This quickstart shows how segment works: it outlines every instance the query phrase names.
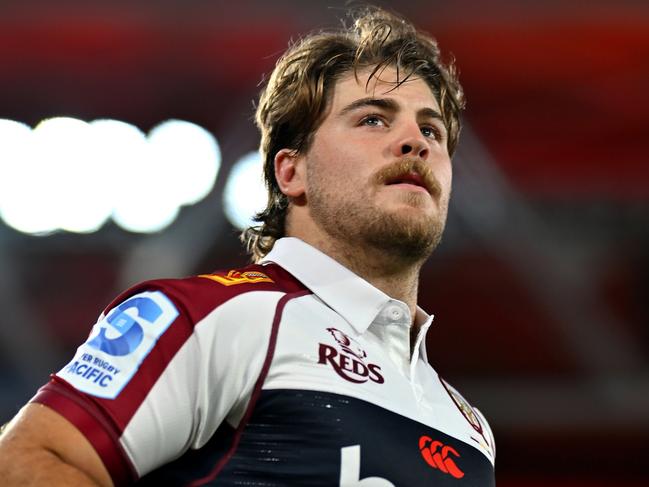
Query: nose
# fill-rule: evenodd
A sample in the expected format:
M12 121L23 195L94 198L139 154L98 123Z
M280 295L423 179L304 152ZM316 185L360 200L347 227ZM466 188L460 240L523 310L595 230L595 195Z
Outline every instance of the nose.
M429 156L429 147L428 142L422 134L418 124L412 124L415 126L408 126L406 130L402 131L393 143L393 155L397 157L409 156L414 157L418 157L424 160Z

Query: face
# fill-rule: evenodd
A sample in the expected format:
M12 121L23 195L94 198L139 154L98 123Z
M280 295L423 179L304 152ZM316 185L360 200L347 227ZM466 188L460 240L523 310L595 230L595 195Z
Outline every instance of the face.
M446 142L446 130L442 121L438 104L429 86L421 79L413 77L395 89L397 74L395 69L389 68L382 71L365 86L369 72L360 72L357 78L351 73L337 82L325 119L316 132L309 150L303 155L306 171L305 199L312 219L330 237L364 248L368 245L402 258L417 260L427 257L440 240L446 220L452 177L451 164Z

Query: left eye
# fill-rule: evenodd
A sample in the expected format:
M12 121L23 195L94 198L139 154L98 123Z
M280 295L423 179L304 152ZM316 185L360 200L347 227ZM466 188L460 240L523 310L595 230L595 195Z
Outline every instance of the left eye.
M424 126L420 129L423 136L424 134L424 137L431 138L438 140L441 136L440 132L437 128L430 126Z

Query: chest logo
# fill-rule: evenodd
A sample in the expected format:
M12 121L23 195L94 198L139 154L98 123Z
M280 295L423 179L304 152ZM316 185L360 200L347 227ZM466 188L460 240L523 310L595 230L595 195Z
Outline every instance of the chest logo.
M327 330L332 336L336 342L336 346L319 343L319 364L330 365L340 377L350 382L359 384L367 382L369 380L378 384L384 383L384 379L380 372L380 368L377 364L366 363L367 353L361 348L360 344L341 331L335 328L327 328Z
M444 444L427 436L424 435L419 438L419 447L422 457L428 465L445 473L450 474L453 478L459 479L463 477L464 473L456 464L453 457L458 458L460 457L459 453L452 447Z

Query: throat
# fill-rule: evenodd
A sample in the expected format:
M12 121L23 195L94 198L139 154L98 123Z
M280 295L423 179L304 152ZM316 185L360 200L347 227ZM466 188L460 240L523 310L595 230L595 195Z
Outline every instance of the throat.
M331 253L324 251L332 258L375 287L393 299L401 301L407 305L413 318L416 309L419 275L422 263L402 262L385 252L363 246L356 246L350 249L343 247L332 249ZM410 340L416 340L416 331L410 331L415 334ZM357 251L362 248L362 252Z

